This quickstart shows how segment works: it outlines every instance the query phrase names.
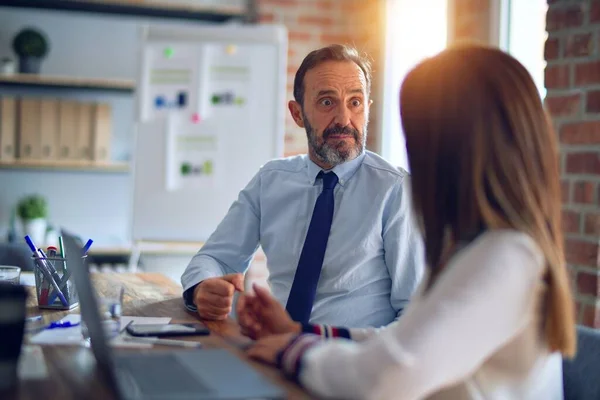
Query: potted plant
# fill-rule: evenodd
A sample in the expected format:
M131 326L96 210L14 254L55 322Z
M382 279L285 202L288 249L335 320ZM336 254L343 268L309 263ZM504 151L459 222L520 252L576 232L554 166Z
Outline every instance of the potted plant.
M46 199L42 195L33 194L25 197L20 200L17 206L17 214L21 221L24 235L29 235L34 242L37 243L44 244L45 242L47 226L48 208Z
M33 28L25 28L18 33L14 38L12 44L13 49L19 58L19 72L36 74L40 72L40 65L42 60L47 54L49 50L49 45L48 41L43 33Z

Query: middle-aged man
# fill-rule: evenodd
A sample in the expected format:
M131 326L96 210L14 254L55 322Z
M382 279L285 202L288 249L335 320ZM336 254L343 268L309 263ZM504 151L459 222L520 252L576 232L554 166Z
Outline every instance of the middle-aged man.
M234 291L244 291L243 276L259 244L266 254L270 288L275 298L282 303L295 321L353 327L383 326L389 324L401 313L420 281L424 265L422 241L413 219L407 172L393 166L365 148L370 103L371 65L354 49L340 45L331 45L308 54L297 71L294 82L294 101L289 101L289 109L296 124L307 131L309 154L268 161L240 193L223 220L202 248L192 259L182 277L185 305L205 319L225 319L231 311Z

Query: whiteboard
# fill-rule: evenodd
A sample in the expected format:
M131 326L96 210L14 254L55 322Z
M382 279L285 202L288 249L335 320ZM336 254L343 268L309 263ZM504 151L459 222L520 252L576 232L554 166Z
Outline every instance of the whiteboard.
M141 39L140 66L136 92L137 116L133 162L133 190L132 241L206 241L238 196L239 192L268 160L283 156L286 101L287 31L281 26L221 25L179 29L145 28Z

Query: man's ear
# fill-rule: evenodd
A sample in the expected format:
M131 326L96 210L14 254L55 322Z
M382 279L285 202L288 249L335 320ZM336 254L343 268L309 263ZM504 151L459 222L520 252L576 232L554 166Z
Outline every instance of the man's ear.
M299 127L304 128L304 122L302 116L302 109L301 105L297 102L293 100L289 100L288 107L291 115L295 122Z

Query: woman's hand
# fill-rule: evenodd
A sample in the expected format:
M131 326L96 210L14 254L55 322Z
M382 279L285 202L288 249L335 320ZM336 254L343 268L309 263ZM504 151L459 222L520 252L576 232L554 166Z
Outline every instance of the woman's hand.
M289 333L301 333L301 324L293 321L285 309L266 289L254 284L254 295L244 294L238 300L236 310L237 318L243 334L253 339L259 339L273 335L279 335Z
M270 336L259 340L252 345L247 351L247 355L250 357L272 365L277 365L277 357L279 353L285 349L296 336L296 334L288 333L287 334Z

